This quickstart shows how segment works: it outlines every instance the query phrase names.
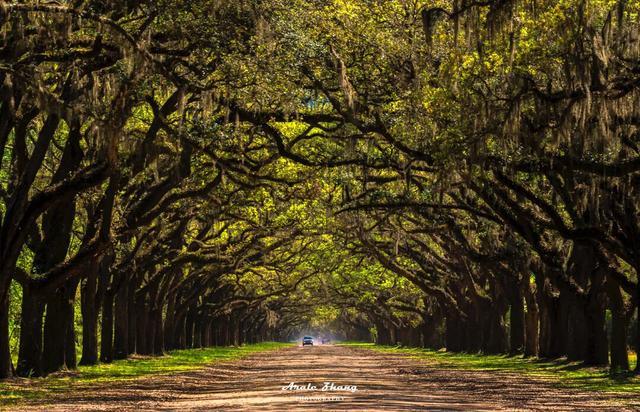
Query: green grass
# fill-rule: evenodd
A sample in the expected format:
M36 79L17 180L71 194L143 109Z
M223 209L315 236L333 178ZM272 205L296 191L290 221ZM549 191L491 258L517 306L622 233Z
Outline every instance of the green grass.
M217 362L238 359L257 352L279 349L291 345L290 343L265 342L267 343L254 344L237 347L219 347L171 351L167 355L160 357L137 357L94 366L80 366L77 371L71 371L54 374L44 378L20 379L0 383L0 407L19 404L31 400L41 400L54 393L62 393L79 388L87 389L100 384L130 380L146 376L178 373L199 369L209 364Z
M628 373L620 374L613 374L606 368L584 367L578 362L569 362L560 360L552 361L546 361L518 356L496 355L487 355L455 353L417 348L410 348L376 345L371 343L349 342L342 342L341 344L365 348L371 350L403 354L433 366L444 366L448 368L471 369L489 371L517 372L549 381L564 387L569 387L587 390L624 393L640 392L640 377ZM636 354L632 353L629 358L633 367L637 361Z

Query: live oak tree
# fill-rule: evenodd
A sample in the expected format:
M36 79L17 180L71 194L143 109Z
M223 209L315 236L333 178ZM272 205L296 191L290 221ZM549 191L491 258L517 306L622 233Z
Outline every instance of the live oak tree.
M180 314L215 291L218 276L238 270L238 260L258 264L275 245L259 245L259 241L276 235L277 227L262 229L259 221L239 230L238 199L259 188L257 182L270 176L260 170L275 161L274 154L259 136L229 120L229 108L222 103L237 77L225 58L252 48L245 37L256 29L256 19L251 7L208 3L185 5L151 2L134 5L79 2L60 5L3 3L3 79L2 122L3 174L2 272L0 293L2 297L1 377L12 375L8 337L8 291L12 280L22 284L22 320L17 373L27 376L75 366L74 303L80 281L83 318L83 364L97 362L97 320L102 310L102 359L106 361L135 352L162 352L162 343L132 345L128 331L137 330L131 317L134 305L141 307L138 322L149 322L153 338L162 336L157 324L167 298ZM231 33L209 21L203 25L201 10L213 12L224 26L235 19L239 31ZM218 246L197 243L223 236L225 242ZM32 261L19 258L26 250L33 254ZM218 256L231 251L245 256ZM232 290L221 298L234 299ZM185 246L191 255L182 257ZM227 226L232 215L234 228Z
M567 356L594 364L609 363L604 309L612 313L611 365L615 368L628 368L625 333L638 299L637 273L634 262L635 238L634 186L637 118L638 6L627 2L452 2L435 5L416 2L334 2L327 4L300 4L278 10L287 17L272 22L277 60L290 64L281 70L312 95L314 114L295 116L309 127L290 140L269 125L262 127L275 138L283 155L305 164L329 167L344 166L347 171L344 186L345 203L356 203L349 210L400 210L405 215L416 207L432 211L425 224L444 219L449 235L438 235L438 246L446 251L443 278L456 277L469 266L468 257L478 261L477 234L465 235L469 222L512 246L514 237L528 246L524 254L502 258L489 256L481 271L494 273L484 291L496 285L496 271L520 288L509 308L520 313L524 295L533 314L525 314L531 323L537 353L546 357ZM366 240L370 229L363 230L367 248L391 266L397 264L376 249L376 241ZM405 242L409 233L397 223L386 241L389 250L395 236ZM432 272L438 266L411 247L407 249ZM318 122L319 114L339 116L341 120ZM512 342L516 350L523 346L520 338Z
M640 4L626 0L352 1L250 1L201 0L179 2L0 2L0 377L42 375L81 363L109 362L136 353L161 355L165 350L294 337L306 329L325 327L362 340L372 333L378 341L466 351L560 357L628 370L627 343L640 347L640 327L630 336L640 299L638 236ZM10 324L19 334L16 366L11 359ZM81 310L82 330L74 328L74 310ZM76 334L81 333L82 356L76 361Z

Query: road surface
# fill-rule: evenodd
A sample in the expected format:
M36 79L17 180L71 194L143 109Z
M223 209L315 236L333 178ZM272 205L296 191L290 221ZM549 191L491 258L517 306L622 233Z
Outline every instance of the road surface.
M336 345L322 345L310 347L293 347L259 354L237 361L205 367L199 371L147 378L62 394L46 403L35 404L21 410L72 411L94 410L115 411L134 410L177 411L227 410L231 411L352 410L461 410L470 411L521 410L634 410L630 407L622 408L614 395L560 389L547 382L509 373L465 370L452 370L428 365L398 354L388 354Z

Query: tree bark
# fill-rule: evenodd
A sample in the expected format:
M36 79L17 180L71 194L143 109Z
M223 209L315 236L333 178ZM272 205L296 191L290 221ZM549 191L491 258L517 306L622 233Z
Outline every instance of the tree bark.
M42 321L44 313L44 304L41 298L35 293L29 285L23 285L20 339L19 354L16 372L18 376L26 377L35 376L42 376L43 372L42 367Z
M144 294L136 297L136 323L137 327L136 332L136 353L141 354L149 354L147 347L148 335L150 325L149 324L149 318Z
M51 373L66 367L70 369L76 368L74 314L74 300L78 283L78 279L72 279L66 283L64 287L60 289L53 295L48 298L44 328L43 361L43 370L45 374Z
M509 318L510 322L510 337L509 350L511 354L522 353L525 345L525 322L524 305L522 291L517 282L515 282L511 291L511 297Z
M445 344L447 351L455 352L459 352L463 350L462 333L462 326L461 328L462 321L460 316L451 312L447 314L445 322Z
M97 291L97 268L93 267L87 278L81 285L81 301L82 327L82 356L80 361L80 365L95 365L98 361L98 320Z
M614 371L629 371L629 363L627 345L627 322L624 303L621 291L619 285L610 277L608 277L606 283L607 294L609 299L609 305L612 317L611 344L611 369Z
M44 375L56 371L65 366L65 344L68 324L65 314L64 299L58 292L47 299L44 329L44 337L42 362Z
M12 377L14 373L11 359L9 337L9 299L8 290L4 291L0 290L0 379L4 379Z
M636 283L636 329L635 344L636 354L639 354L640 357L640 277ZM636 374L640 374L640 360L636 362L636 366L634 371ZM640 274L640 268L636 268L636 274Z
M483 340L482 348L482 352L488 354L496 354L505 353L507 349L507 340L506 331L503 322L503 315L498 307L496 308L497 304L494 304L486 308L483 312L485 315L483 321L481 322L485 337Z
M201 318L198 314L194 314L196 315L193 315L193 346L191 347L197 348L201 348L202 346L202 340L201 342L202 334L202 323Z
M424 322L422 326L422 331L423 347L431 349L440 349L442 346L442 337L440 333L440 330L442 326L442 318L435 314L426 317Z
M160 308L155 308L152 313L152 317L154 318L154 325L155 337L153 343L153 354L157 356L162 356L164 353L164 334L163 327L162 310L162 306L158 307Z
M128 337L127 342L127 354L131 354L136 353L137 349L137 333L138 327L137 318L137 314L134 310L129 310L127 314ZM138 281L136 277L136 281L134 284L130 284L127 291L127 308L136 308L136 290L138 286Z
M192 348L194 343L194 323L193 314L191 309L189 309L185 317L185 348Z
M171 350L176 349L176 320L175 307L176 297L175 293L169 293L167 300L167 308L164 323L163 329L164 333L164 345L167 350Z
M114 293L112 289L109 289L105 294L103 302L101 330L101 342L100 361L103 363L111 363L113 360L113 340L114 322L113 318L114 302Z
M122 279L119 283L117 292L115 296L114 313L114 326L113 355L113 359L126 359L128 355L129 328L128 327L129 311L127 294L129 285L126 279ZM120 276L125 276L124 274L120 274Z
M185 315L178 315L176 317L174 329L174 342L175 344L174 349L186 349L186 319Z
M66 296L65 307L65 314L67 326L65 344L65 365L67 369L73 370L77 369L76 333L75 328L75 307L74 303L77 289L80 280L76 278L69 281L71 285Z
M536 275L536 294L539 312L540 325L539 330L539 356L542 358L557 358L563 355L566 347L566 322L563 323L559 308L559 298L551 295L554 291L550 283L542 276Z
M524 357L533 357L538 356L539 338L539 321L538 308L534 293L531 289L532 286L527 285L527 289L525 289L525 298L527 307L525 317L525 340Z
M588 298L587 310L588 330L589 335L588 340L587 355L585 361L586 365L591 365L600 366L609 365L609 345L606 328L606 307L607 301L604 286L604 276L601 270L597 269L591 276L591 285Z

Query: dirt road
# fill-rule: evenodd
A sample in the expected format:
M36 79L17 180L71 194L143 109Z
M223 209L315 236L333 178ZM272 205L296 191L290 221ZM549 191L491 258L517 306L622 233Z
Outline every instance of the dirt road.
M37 404L23 410L70 411L93 410L143 410L166 411L219 410L257 410L276 411L299 410L464 410L483 411L506 410L634 410L630 407L622 408L612 395L561 390L548 383L519 375L495 372L451 370L427 366L400 355L386 354L340 346L325 345L310 347L294 347L257 355L238 361L206 367L200 371L148 378L64 394L43 404Z

